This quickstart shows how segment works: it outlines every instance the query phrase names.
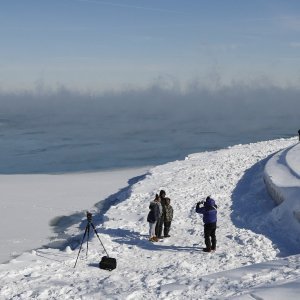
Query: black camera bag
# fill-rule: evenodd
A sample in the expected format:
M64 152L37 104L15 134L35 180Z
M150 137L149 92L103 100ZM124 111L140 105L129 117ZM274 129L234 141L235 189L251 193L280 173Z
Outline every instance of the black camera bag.
M103 256L100 262L99 263L99 268L102 269L111 271L112 270L116 268L117 263L115 258L112 258L107 256Z

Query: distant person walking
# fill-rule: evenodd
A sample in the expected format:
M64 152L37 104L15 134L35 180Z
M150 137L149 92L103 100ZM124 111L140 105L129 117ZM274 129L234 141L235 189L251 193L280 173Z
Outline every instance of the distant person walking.
M300 142L300 128L298 131L299 139Z
M215 200L214 200L208 196L205 202L203 201L197 203L196 208L196 212L203 215L204 229L204 236L206 248L203 249L204 252L208 252L215 251L216 249L216 236L217 212L217 205L215 204ZM204 206L200 208L200 204L204 204Z
M159 204L158 204L160 200L158 194L156 194L154 201L151 201L149 207L150 210L147 217L147 221L149 222L149 241L156 242L158 241L158 239L155 234L155 230L156 224L160 216Z

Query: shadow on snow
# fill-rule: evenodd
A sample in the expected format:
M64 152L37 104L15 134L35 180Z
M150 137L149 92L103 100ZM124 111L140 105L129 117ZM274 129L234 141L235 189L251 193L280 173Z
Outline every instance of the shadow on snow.
M98 202L95 206L97 208L97 212L93 213L93 217L92 222L94 225L101 238L101 234L107 234L116 242L120 244L126 244L130 246L136 246L144 249L160 251L160 250L169 251L202 251L202 247L195 247L172 245L167 245L162 242L153 243L148 241L148 236L144 236L139 233L125 229L108 229L98 228L96 227L104 222L104 215L110 208L112 206L124 201L130 197L132 190L132 185L144 179L147 174L139 176L133 178L128 181L128 186L111 195L103 201ZM79 246L83 238L84 232L87 225L86 212L78 212L80 213L75 213L69 216L61 216L52 220L50 224L53 228L53 230L56 234L56 236L51 242L44 246L46 248L56 248L62 250L69 245L73 249ZM71 226L78 224L81 232L75 236L71 236L66 233ZM90 240L96 237L92 226L90 229ZM83 243L86 243L87 238L86 236ZM102 245L98 246L102 249Z
M73 249L79 246L83 237L84 231L87 225L86 212L78 212L68 216L60 216L55 218L51 220L50 224L53 228L53 230L56 235L48 244L43 247L47 248L54 248L63 249L68 246L69 246ZM104 216L111 206L119 203L129 198L131 194L132 190L132 186L139 181L143 180L147 174L137 176L128 180L128 185L117 192L111 195L105 199L95 204L97 211L93 213L93 217L92 222L100 234L99 229L97 229L97 225L104 223ZM81 231L78 235L70 235L66 233L71 226L78 224ZM95 234L91 226L90 234L90 238ZM107 233L104 230L103 233Z
M268 193L263 178L264 168L267 162L273 154L260 161L247 170L236 186L232 194L232 211L231 218L233 223L236 227L250 230L257 234L260 234L265 236L272 241L280 251L279 256L286 256L300 253L299 252L299 246L287 233L286 229L278 222L274 222L271 215L272 210L276 207L276 204ZM287 151L285 153L286 156Z

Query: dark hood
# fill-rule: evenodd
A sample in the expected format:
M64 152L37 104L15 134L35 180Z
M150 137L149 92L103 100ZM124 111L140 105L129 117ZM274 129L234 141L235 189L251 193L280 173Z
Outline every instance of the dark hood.
M207 206L211 206L211 207L215 206L215 200L211 198L210 198L206 200L204 205Z

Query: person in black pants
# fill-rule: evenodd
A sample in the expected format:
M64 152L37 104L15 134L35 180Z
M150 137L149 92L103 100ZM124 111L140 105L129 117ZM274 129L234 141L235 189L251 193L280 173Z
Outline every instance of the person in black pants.
M198 202L196 206L196 212L203 215L204 229L204 235L206 248L203 249L204 252L208 252L215 251L216 249L216 238L217 216L217 205L216 205L214 200L208 196L205 202ZM204 204L204 206L200 208L200 204Z
M170 199L166 197L166 192L163 190L161 190L159 194L160 202L160 207L161 211L160 218L157 222L155 231L158 238L163 238L162 236L164 221L165 221L164 218L163 212L165 209L165 207L167 199L171 200Z
M300 128L298 131L299 139L300 142Z
M173 208L170 203L170 199L168 198L166 198L166 201L163 212L164 224L164 236L165 238L170 237L169 232L170 230L173 217Z

